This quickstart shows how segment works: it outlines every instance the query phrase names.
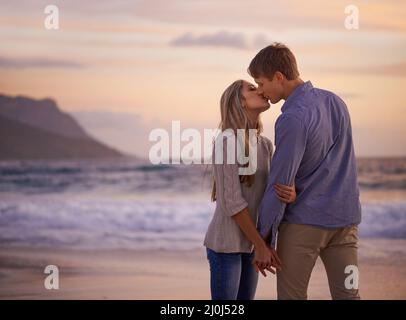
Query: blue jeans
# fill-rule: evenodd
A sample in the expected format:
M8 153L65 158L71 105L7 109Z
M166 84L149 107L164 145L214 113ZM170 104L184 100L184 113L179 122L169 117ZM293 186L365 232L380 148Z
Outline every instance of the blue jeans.
M210 266L210 277L211 295L213 300L250 300L254 299L258 280L258 274L252 264L254 253L218 253L206 247L208 261Z

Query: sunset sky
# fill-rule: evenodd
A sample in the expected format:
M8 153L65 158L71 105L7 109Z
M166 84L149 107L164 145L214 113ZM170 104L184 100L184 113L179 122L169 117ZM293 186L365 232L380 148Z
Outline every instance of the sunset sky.
M302 80L311 80L314 86L334 91L346 101L351 115L357 156L406 156L406 1L396 0L331 1L299 0L278 1L202 0L123 1L99 0L75 1L26 0L2 1L0 7L0 93L38 98L53 97L62 110L72 113L91 134L120 149L145 157L152 143L148 141L148 133L155 128L169 128L172 120L181 120L181 128L216 128L219 121L219 101L221 93L233 81L240 78L252 81L246 71L249 63L259 49L275 41L286 43L295 52ZM59 30L47 30L44 26L44 9L50 3L59 7ZM351 3L359 8L359 30L348 30L344 27L345 7ZM282 103L278 103L262 115L266 135L273 139L274 123L279 114Z

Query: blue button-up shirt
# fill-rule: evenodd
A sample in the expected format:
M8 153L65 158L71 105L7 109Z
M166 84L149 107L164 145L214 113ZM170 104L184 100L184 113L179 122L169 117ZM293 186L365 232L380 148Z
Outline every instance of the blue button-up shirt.
M275 141L276 149L271 164L267 187L259 209L258 229L260 234L275 247L276 234L281 221L330 228L346 227L359 224L361 220L361 210L357 177L356 159L354 152L350 117L346 105L338 96L331 92L313 87L310 80L298 86L286 100L282 108L282 113L277 120L275 126ZM292 185L295 181L297 196L296 201L288 205L279 200L273 187L277 183Z

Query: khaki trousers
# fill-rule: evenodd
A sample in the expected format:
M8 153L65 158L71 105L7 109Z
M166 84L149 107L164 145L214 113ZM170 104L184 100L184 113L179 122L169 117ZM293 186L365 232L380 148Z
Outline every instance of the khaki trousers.
M277 291L278 299L307 299L307 291L308 285L313 268L318 257L321 257L327 273L330 291L331 295L333 299L360 299L358 291L358 264L357 253L358 247L357 226L342 228L330 229L306 225L286 223L282 223L279 228L277 244L277 252L282 264L282 270L277 273ZM354 276L357 278L354 282Z

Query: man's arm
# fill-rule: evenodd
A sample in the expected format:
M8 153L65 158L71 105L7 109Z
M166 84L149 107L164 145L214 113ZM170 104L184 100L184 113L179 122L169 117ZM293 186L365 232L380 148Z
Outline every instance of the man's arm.
M267 187L260 205L259 214L258 228L261 235L274 248L277 229L285 211L286 204L279 200L273 186L277 183L288 185L292 185L300 165L306 147L307 133L307 129L301 120L293 115L282 114L278 119L275 125L275 141L276 149L271 164Z

